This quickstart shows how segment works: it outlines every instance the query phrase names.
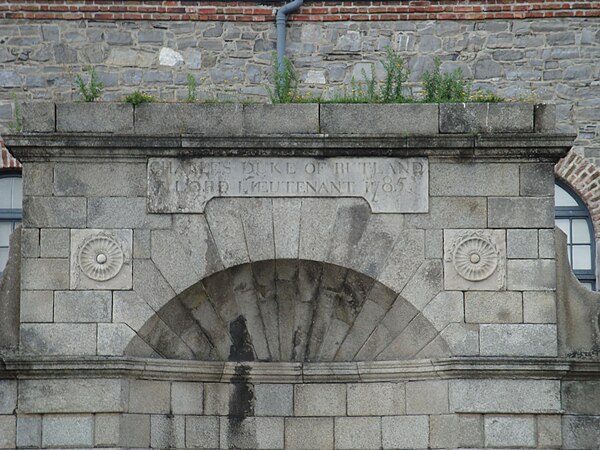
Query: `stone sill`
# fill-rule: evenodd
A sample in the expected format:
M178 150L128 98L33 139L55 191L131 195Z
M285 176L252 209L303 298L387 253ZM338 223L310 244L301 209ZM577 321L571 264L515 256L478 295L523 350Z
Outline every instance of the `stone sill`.
M201 104L179 103L148 103L135 106L125 103L25 103L22 107L24 133L106 133L122 135L183 135L188 134L212 137L267 136L271 135L422 136L465 134L530 133L552 133L555 129L555 107L551 105L537 105L526 103L405 104Z
M106 377L142 377L146 379L160 379L206 382L228 382L238 380L239 376L236 367L245 366L244 382L271 383L373 382L388 382L432 379L507 378L525 378L567 380L600 380L600 361L559 358L460 357L431 360L361 362L298 363L294 362L215 362L117 357L16 356L0 358L0 379L25 378Z

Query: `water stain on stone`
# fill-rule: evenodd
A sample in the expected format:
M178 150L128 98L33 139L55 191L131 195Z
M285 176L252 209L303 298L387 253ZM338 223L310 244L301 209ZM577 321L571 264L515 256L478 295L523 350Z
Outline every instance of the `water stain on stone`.
M257 448L256 431L252 423L248 423L245 419L254 415L254 386L250 382L250 366L240 364L235 367L235 374L233 380L233 390L229 400L228 424L227 437L228 448ZM232 343L230 350L229 361L251 361L255 360L251 342L244 317L240 315L230 323L230 332Z
M251 340L247 329L246 320L241 314L234 321L230 322L230 333L232 344L230 347L229 361L254 361L255 359Z
M229 400L229 411L228 415L230 419L237 419L241 420L254 415L254 386L249 382L250 368L244 365L238 365L235 369L235 375L233 385L234 387L233 392Z
M255 424L246 420L249 417L254 416L254 386L248 382L249 378L250 370L249 366L239 365L235 369L235 379L238 380L232 384L234 388L229 400L228 428L227 433L227 444L228 448L258 448L257 442Z

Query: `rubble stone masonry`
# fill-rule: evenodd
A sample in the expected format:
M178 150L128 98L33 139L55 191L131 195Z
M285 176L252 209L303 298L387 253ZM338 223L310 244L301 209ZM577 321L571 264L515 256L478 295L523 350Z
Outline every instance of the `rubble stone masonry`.
M435 56L442 58L442 70L461 69L466 77L473 80L473 88L490 90L508 98L523 98L557 104L559 131L578 132L577 151L598 165L600 141L597 121L600 114L600 30L599 26L600 2L523 1L482 1L439 1L308 2L296 13L291 15L288 30L288 53L300 75L300 91L331 96L353 80L360 81L374 63L378 77L383 77L384 48L389 45L403 55L411 71L409 87L417 96L420 90L419 80L423 72L432 68ZM272 53L275 48L274 14L279 2L96 1L82 2L38 1L0 2L0 131L4 131L13 114L13 93L19 101L40 100L71 101L78 99L73 80L85 66L95 66L105 86L103 101L116 101L135 90L147 91L166 101L184 100L187 94L186 79L188 72L198 80L200 100L243 100L268 101L267 86L272 84Z
M473 80L473 89L491 90L502 96L556 104L558 131L579 134L569 164L571 172L588 171L592 185L577 177L561 177L584 197L598 231L600 202L592 188L600 162L600 52L600 2L472 0L467 2L447 1L394 1L308 2L289 18L287 51L300 76L300 92L328 98L348 88L353 80L360 82L373 65L380 79L387 45L404 55L411 73L407 86L415 96L422 90L419 81L424 71L432 69L436 56L442 59L442 70L461 69L466 78ZM117 101L135 90L147 91L165 101L186 100L188 73L198 80L198 98L202 101L268 101L268 89L273 83L272 54L275 48L274 14L282 2L98 1L81 2L37 0L0 2L0 133L5 132L14 114L14 95L18 102L48 100L61 102L78 100L73 78L88 66L94 66L105 86L102 101ZM3 153L1 167L14 167L16 162Z

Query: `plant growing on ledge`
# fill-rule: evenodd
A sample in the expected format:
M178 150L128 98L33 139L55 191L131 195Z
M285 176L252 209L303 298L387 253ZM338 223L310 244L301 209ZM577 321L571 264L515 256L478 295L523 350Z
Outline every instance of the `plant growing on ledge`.
M507 100L495 93L479 90L475 90L469 97L469 102L490 103L497 103L504 102Z
M76 75L75 80L79 95L84 102L93 102L99 99L102 93L104 87L103 83L99 80L98 76L95 70L92 66L89 66L83 70L89 71L89 79L87 83L84 80L80 74Z
M405 102L408 100L403 94L403 85L408 79L410 73L403 58L395 52L393 50L390 46L385 47L387 59L382 63L386 72L386 76L379 95L381 103L400 103ZM375 78L373 74L371 78Z
M298 75L291 62L287 57L283 57L283 70L280 71L278 66L276 53L273 53L273 65L275 69L274 84L274 89L267 88L268 93L272 103L290 103L297 100Z
M424 102L431 103L461 103L469 100L470 92L470 84L463 79L463 74L461 70L457 69L451 73L440 73L441 61L439 57L436 57L434 70L430 72L426 71L423 75L423 83L425 95Z
M194 76L193 75L188 73L186 78L187 90L187 95L186 102L191 103L192 103L196 102L197 98L197 82Z
M134 91L134 92L126 96L124 100L126 102L136 106L143 103L150 103L156 101L156 97L152 95L139 91Z

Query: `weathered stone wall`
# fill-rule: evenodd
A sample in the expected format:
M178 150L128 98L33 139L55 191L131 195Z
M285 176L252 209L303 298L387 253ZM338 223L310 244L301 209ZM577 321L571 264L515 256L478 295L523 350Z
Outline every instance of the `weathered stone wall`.
M496 133L496 140L463 135L472 132L522 132L524 147L532 146L550 110L529 105L378 105L180 105L54 104L33 104L23 108L36 122L25 121L26 130L66 133L60 147L80 147L78 156L45 158L47 140L36 144L43 154L24 152L24 190L21 349L26 353L45 355L160 355L182 359L228 359L229 345L223 351L215 344L230 333L230 321L244 315L257 360L305 360L342 360L407 359L429 356L470 355L557 356L556 316L553 301L554 281L552 156L530 158L527 154L503 160L511 141ZM397 180L392 172L380 176L391 188L401 181L411 196L421 199L402 214L375 214L373 198L312 198L299 202L293 198L267 198L258 191L248 194L264 198L215 198L203 209L197 209L194 172L206 170L165 157L208 146L202 156L226 156L239 153L262 154L281 137L281 131L305 136L300 145L316 149L275 156L369 155L363 148L386 148L385 155L419 156L426 184ZM283 301L247 292L251 285L277 293L282 270L292 292L331 290L343 313L322 323L320 332L311 328L321 313L311 308L291 321L279 314L274 329L287 330L299 351L275 358L263 303ZM102 283L82 271L78 254L89 239L106 235L122 247L125 259L120 275ZM451 265L455 245L467 235L478 233L493 249L494 272L478 284L464 279ZM209 325L193 300L202 280L205 299L223 320ZM132 139L121 137L80 140L76 135L87 128L102 133L139 134ZM154 164L177 161L174 182L154 172ZM259 263L292 258L298 261L276 272ZM561 152L561 137L553 136L543 142L555 152ZM322 131L348 138L330 144L318 137ZM139 139L149 139L160 148L147 154ZM470 165L451 159L458 153L473 159ZM188 326L180 318L197 314L202 318ZM198 326L211 329L207 345ZM315 296L303 301L316 304L330 301ZM100 148L108 144L118 150L106 153ZM404 343L417 326L421 333ZM221 307L224 295L234 306ZM444 305L453 305L446 315L440 315ZM208 284L208 277L217 273L222 274ZM257 127L264 116L273 119ZM291 299L291 309L303 309ZM318 148L333 145L325 154ZM345 335L351 345L341 346ZM395 134L386 140L377 135ZM265 141L251 137L265 134ZM233 184L231 173L223 178ZM355 118L365 117L358 127ZM297 191L292 197L308 196Z
M552 108L529 105L152 105L27 103L24 134L11 137L6 143L24 163L24 207L19 354L4 355L0 386L0 447L249 448L593 448L596 444L600 411L591 398L598 396L598 366L593 351L597 338L575 340L559 335L553 219L553 163L567 152L573 137L552 134ZM312 168L337 162L343 175L353 163L367 180L398 186L397 173L374 163L407 162L409 157L420 169L401 185L425 195L403 212L373 213L373 199L357 189L354 196L292 192L290 198L243 192L231 199L213 190L209 203L197 202L199 181L237 180L233 162L252 164L248 179L278 180L281 167ZM463 272L465 242L475 243L467 255L476 272ZM563 353L577 349L586 359L567 359ZM102 244L91 263L86 250Z
M105 100L116 100L138 88L168 101L186 98L185 76L191 72L200 82L201 99L265 100L274 43L274 23L243 23L243 16L272 21L272 7L208 9L191 21L164 21L157 9L143 22L142 11L114 13L98 9L89 13L35 10L36 0L28 13L15 12L21 4L0 5L0 38L6 41L0 52L0 122L3 132L12 112L12 92L24 103L26 131L52 133L44 137L26 136L13 142L23 160L25 198L20 319L21 355L2 354L0 390L0 448L117 447L383 448L498 447L583 449L598 447L600 423L598 368L597 315L594 294L586 294L585 301L566 303L577 288L565 288L557 306L552 210L552 163L566 150L564 139L533 133L549 131L531 109L447 108L428 105L409 114L355 107L302 105L281 109L251 105L218 105L209 110L197 105L148 105L136 109L123 105L49 105L35 102L76 100L72 79L86 65L94 65L106 84ZM511 96L529 96L556 103L559 130L578 132L576 153L558 169L593 204L597 200L594 162L598 162L598 19L569 3L569 19L552 18L554 2L546 2L537 10L521 12L505 4L450 17L444 3L429 17L431 4L409 17L385 10L389 22L365 14L353 3L351 16L331 11L332 5L312 5L289 26L288 51L300 74L302 92L324 93L363 75L389 45L405 54L413 72L409 88L418 93L417 77L440 55L445 70L459 67L480 86ZM363 199L236 198L212 200L205 211L152 212L147 203L148 156L285 157L369 156L428 157L430 174L428 213L374 214ZM497 243L504 280L464 281L448 258L459 235L475 231ZM109 281L84 279L76 258L84 242L107 236L125 249L125 267ZM316 288L325 294L307 299L295 294ZM323 332L305 333L313 318L322 326ZM574 311L585 320L572 324L562 316ZM316 135L324 130L330 135L354 133L328 140ZM281 301L283 313L272 315L268 308ZM273 344L292 349L288 352L271 352ZM311 341L330 352L311 352ZM227 357L263 361L222 362ZM313 302L327 307L310 315ZM471 133L505 132L492 138ZM109 138L111 132L138 136ZM303 134L291 140L278 133Z
M598 126L600 87L597 60L600 54L600 38L597 18L532 20L432 21L292 22L288 31L288 52L300 75L302 92L330 95L343 84L348 85L352 78L362 80L362 70L383 59L385 46L390 45L405 57L411 70L411 89L417 94L421 88L416 82L424 71L432 68L435 55L442 59L444 71L461 68L467 77L474 80L473 87L487 89L512 98L529 98L557 104L559 130L578 132L577 145L583 155L595 161L600 141ZM119 100L134 90L139 89L155 94L164 101L183 100L186 96L186 75L191 72L199 82L199 97L203 100L267 100L267 88L272 77L271 53L275 47L274 23L210 22L117 21L113 23L88 20L45 21L4 19L0 24L0 35L4 41L0 56L0 125L5 129L12 116L11 94L15 93L20 101L41 100L73 101L78 99L74 86L74 77L87 65L95 66L106 87L103 99L108 101ZM382 66L377 64L377 75L382 76Z
M387 44L405 56L412 75L407 87L416 95L422 88L417 81L425 70L432 69L434 58L440 56L443 70L461 69L476 87L507 96L557 104L559 130L578 133L573 152L585 159L572 158L559 177L587 170L587 164L599 165L600 133L598 129L600 86L597 60L600 54L598 5L587 3L543 2L497 3L485 0L473 1L468 5L430 1L417 4L394 1L334 5L311 1L289 19L287 50L300 75L300 92L331 97L375 65L378 77L383 76L381 63ZM258 5L254 2L209 2L198 5L174 3L151 5L140 2L106 5L74 5L66 8L41 0L24 4L13 2L0 10L0 37L5 43L0 52L0 133L5 132L13 114L12 94L21 102L45 100L66 101L78 100L73 78L86 66L94 65L106 87L103 100L116 101L135 90L149 91L164 101L184 100L187 96L186 77L191 73L198 81L198 98L203 101L268 101L267 87L273 84L272 52L275 47L274 13L279 2ZM589 209L597 232L600 236L600 190L594 180L568 175L564 180L581 195ZM10 168L16 164L3 149L1 167Z
M436 379L387 382L255 383L230 383L134 379L128 382L117 379L63 381L48 379L19 381L17 432L16 444L18 448L89 447L156 448L369 449L483 448L513 447L522 448L594 448L598 435L588 431L585 437L571 431L572 421L565 420L566 444L562 445L561 414L561 383L556 380L476 380ZM565 383L565 393L573 392L567 410L574 411L581 407L584 395L597 395L599 389L592 383ZM11 397L5 402L7 408L17 407L17 381L4 381L2 386ZM1 416L12 420L12 428L0 426L5 446L15 444L13 416ZM77 405L64 402L65 398L86 398ZM245 403L238 393L248 390L251 399Z
M53 378L31 372L18 380L1 380L0 448L213 448L314 449L398 448L406 449L447 448L540 448L597 449L600 418L597 402L591 401L600 394L598 381L581 380L559 381L560 374L574 368L566 364L555 364L553 374L546 361L529 362L529 376L506 361L495 361L495 369L470 365L467 370L481 370L495 378L458 378L449 373L465 367L464 363L453 366L448 360L437 364L425 363L420 366L387 368L382 380L360 378L346 367L329 366L327 376L308 381L281 381L282 371L268 373L272 378L276 373L280 382L230 380L226 374L220 381L215 375L204 381L196 381L207 376L201 367L185 366L180 362L169 366L147 363L147 373L125 378L103 373L89 361L75 367L88 378ZM303 375L310 380L310 369ZM188 378L180 377L184 368Z

